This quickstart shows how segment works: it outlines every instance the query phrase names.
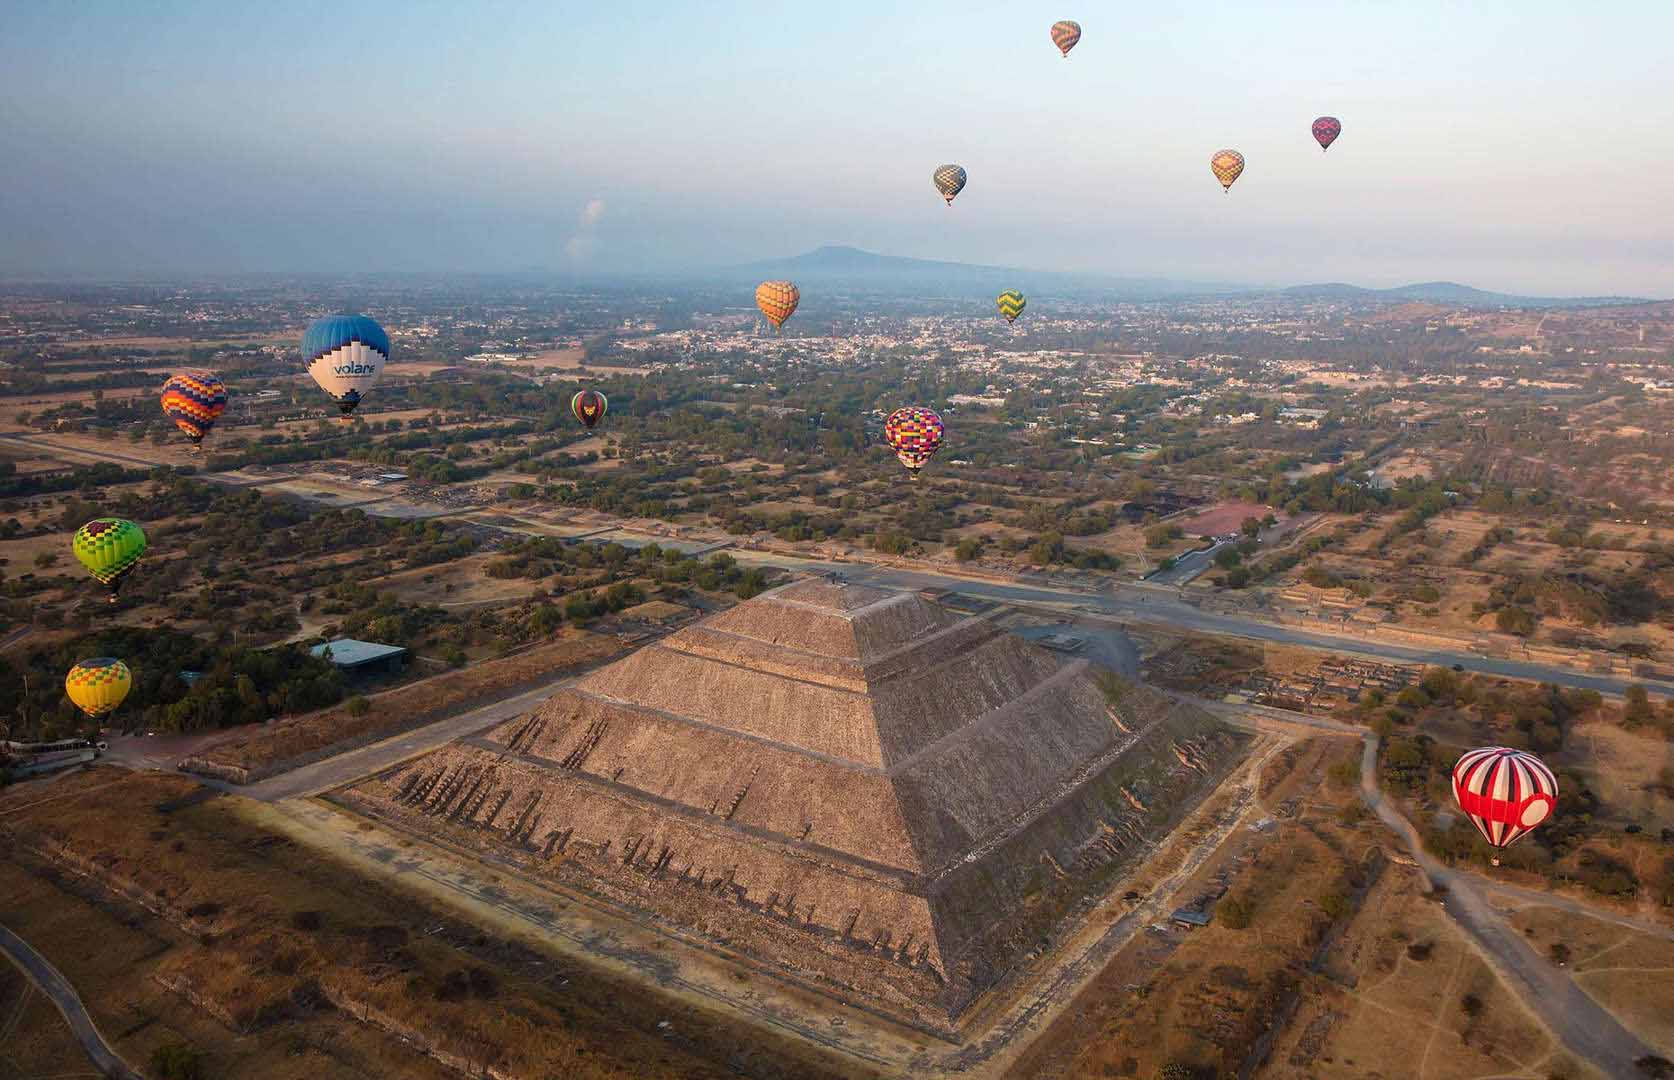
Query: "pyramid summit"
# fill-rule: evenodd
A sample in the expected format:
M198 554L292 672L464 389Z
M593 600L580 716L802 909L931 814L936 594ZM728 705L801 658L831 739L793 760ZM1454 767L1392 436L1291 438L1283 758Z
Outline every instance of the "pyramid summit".
M1102 684L1091 667L1024 642L985 617L963 616L910 593L813 578L769 591L588 674L529 714L363 781L347 797L364 809L514 856L524 866L773 963L805 980L921 1021L944 1023L1008 970L1103 867L1167 827L1220 777L1243 741L1204 714L1136 685Z

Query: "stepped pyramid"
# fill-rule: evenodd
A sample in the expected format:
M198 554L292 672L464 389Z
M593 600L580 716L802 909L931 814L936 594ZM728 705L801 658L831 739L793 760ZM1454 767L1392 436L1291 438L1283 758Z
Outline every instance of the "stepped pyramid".
M489 848L641 912L700 932L720 943L881 1007L945 1023L1043 937L1098 870L1165 829L1235 761L1244 740L1209 717L1136 685L1124 686L1113 703L1084 660L1065 661L980 617L963 617L913 594L813 578L772 590L587 675L531 713L365 780L344 796L365 809Z

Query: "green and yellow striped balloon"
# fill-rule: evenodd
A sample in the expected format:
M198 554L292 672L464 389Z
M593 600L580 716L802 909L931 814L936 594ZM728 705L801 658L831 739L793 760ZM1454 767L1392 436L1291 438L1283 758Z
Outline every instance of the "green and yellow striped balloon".
M132 521L116 518L99 518L82 525L73 538L73 550L76 557L87 570L110 590L110 600L114 602L122 578L132 570L146 549L147 543L145 535L139 526Z
M1020 291L1013 289L1008 289L999 295L996 302L1000 313L1005 317L1008 323L1013 323L1026 307L1026 299Z

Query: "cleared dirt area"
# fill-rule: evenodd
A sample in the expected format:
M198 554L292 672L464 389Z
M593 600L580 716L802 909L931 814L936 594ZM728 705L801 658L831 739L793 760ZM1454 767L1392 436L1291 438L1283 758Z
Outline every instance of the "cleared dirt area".
M1287 516L1283 512L1262 504L1239 501L1230 501L1216 504L1191 516L1173 519L1178 524L1192 537L1207 535L1217 536L1238 531L1243 521L1251 517L1260 520L1270 513L1282 521Z
M1531 905L1515 913L1510 920L1534 946L1574 970L1576 983L1634 1033L1668 1057L1674 1060L1674 941L1555 908Z
M69 977L118 1051L142 1068L158 1046L185 1044L203 1053L204 1076L273 1078L364 1077L440 1078L494 1071L502 1077L648 1078L752 1076L768 1079L834 1076L814 1052L779 1044L769 1035L565 960L562 964L507 937L493 936L427 906L418 895L371 881L245 818L241 798L212 795L181 777L102 770L87 774L80 795L16 811L11 791L0 804L0 891L9 924Z
M415 604L435 604L447 608L486 606L528 598L542 584L525 578L492 578L485 573L485 566L503 556L491 553L466 557L442 565L422 568L367 580L367 586L392 593L405 602Z
M244 784L355 746L388 736L463 709L477 707L528 689L531 685L600 663L619 655L625 648L613 637L566 627L550 642L508 657L486 661L465 669L436 676L367 698L363 713L348 702L323 711L282 719L223 742L182 764L191 771Z

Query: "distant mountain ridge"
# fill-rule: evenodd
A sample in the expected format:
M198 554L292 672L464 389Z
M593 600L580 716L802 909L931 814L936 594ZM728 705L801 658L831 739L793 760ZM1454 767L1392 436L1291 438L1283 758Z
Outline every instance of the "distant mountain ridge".
M1640 297L1534 297L1492 292L1452 282L1436 281L1385 289L1373 289L1340 282L1300 285L1279 289L1245 284L1111 275L1082 272L1047 271L880 254L845 245L825 245L802 254L723 268L719 273L761 279L785 278L804 283L839 283L853 287L895 292L904 288L929 289L945 295L997 292L1010 287L1069 293L1102 293L1135 300L1183 299L1197 297L1248 297L1279 296L1291 299L1384 302L1427 302L1467 307L1605 307L1647 303Z
M1491 307L1597 307L1644 303L1644 299L1618 296L1565 298L1524 296L1487 291L1454 282L1436 281L1383 289L1372 289L1339 282L1293 286L1282 290L1281 295L1297 299L1346 300L1383 300L1393 302L1423 302L1464 306Z
M844 245L826 245L798 255L729 267L722 271L761 279L786 278L802 282L838 282L857 287L873 287L882 290L907 287L928 288L945 294L994 293L1011 287L1069 293L1111 293L1135 299L1157 299L1230 294L1250 291L1247 285L1185 281L1159 278L1128 278L1094 273L1050 271L884 255Z

